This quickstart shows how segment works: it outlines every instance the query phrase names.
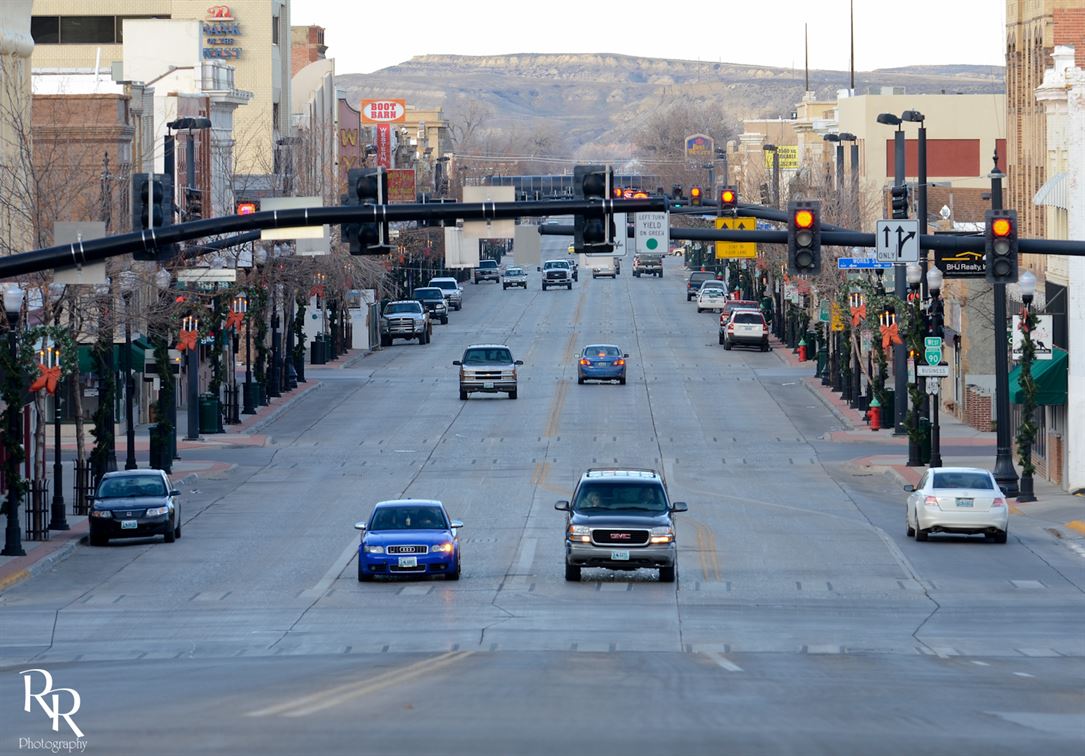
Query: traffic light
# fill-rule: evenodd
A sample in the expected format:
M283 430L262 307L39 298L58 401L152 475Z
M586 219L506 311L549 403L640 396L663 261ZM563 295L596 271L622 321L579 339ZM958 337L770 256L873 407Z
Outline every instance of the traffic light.
M383 168L373 169L352 169L348 171L348 194L340 200L346 205L384 206L388 195L387 182L387 174ZM391 251L390 234L387 221L373 222L345 223L341 225L341 238L349 243L349 252L353 255L382 255Z
M173 187L171 178L167 175L139 173L133 175L132 194L133 204L132 209L133 231L158 228L173 224ZM174 255L177 249L177 244L159 245L154 251L138 251L133 253L133 259L144 261L155 261Z
M759 186L760 192L761 204L765 206L772 206L772 198L769 185L768 183L763 183Z
M815 275L820 272L821 262L821 238L820 201L792 201L788 208L788 253L789 271L793 274Z
M988 210L985 215L986 280L992 283L1009 283L1018 281L1018 229L1017 214L1015 210Z
M578 252L595 253L612 252L615 233L613 216L604 213L603 201L611 198L614 184L613 171L610 167L599 165L576 165L574 169L574 189L578 200L600 200L599 212L590 214L579 213L574 216L574 247Z
M185 187L185 220L189 221L203 219L202 204L203 192L197 188Z
M702 191L701 186L695 185L691 187L690 193L691 205L694 206L702 206Z
M908 189L906 185L900 185L891 187L891 197L892 219L907 219L909 202L908 195Z
M731 186L723 186L718 193L718 213L720 216L727 215L733 215L737 213L738 195L737 187Z

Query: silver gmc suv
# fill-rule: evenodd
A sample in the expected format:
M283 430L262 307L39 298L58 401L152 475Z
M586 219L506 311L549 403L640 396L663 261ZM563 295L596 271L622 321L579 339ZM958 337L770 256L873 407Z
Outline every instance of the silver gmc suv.
M459 398L466 401L470 393L478 392L491 393L503 392L508 394L509 399L518 399L517 367L524 363L519 360L514 360L510 347L498 344L475 344L467 347L461 360L454 361L452 365L459 366Z
M578 483L571 500L557 501L554 509L567 512L565 534L565 578L569 581L580 581L582 567L600 567L613 570L634 570L638 568L658 568L660 582L673 582L676 576L677 554L674 513L687 511L686 502L670 502L662 477L653 470L606 468L586 470Z
M385 347L390 346L395 338L412 339L417 339L420 344L426 344L430 342L432 331L432 323L429 314L421 303L416 300L390 301L385 307L380 319L380 333L381 345Z

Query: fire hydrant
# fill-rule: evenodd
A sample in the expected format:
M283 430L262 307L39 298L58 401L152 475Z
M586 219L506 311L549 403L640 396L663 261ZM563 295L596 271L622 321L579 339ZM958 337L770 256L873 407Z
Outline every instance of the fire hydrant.
M807 346L804 338L799 341L798 347L798 356L800 362L805 362L807 359Z
M876 431L880 430L881 410L881 406L876 396L871 399L868 412L870 428L872 431Z

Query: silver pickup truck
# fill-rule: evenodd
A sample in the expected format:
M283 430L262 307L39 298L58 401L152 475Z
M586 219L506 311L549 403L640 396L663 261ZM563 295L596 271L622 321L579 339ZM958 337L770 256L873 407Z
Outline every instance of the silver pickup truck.
M572 271L570 263L567 260L559 259L545 261L542 266L537 269L542 272L542 290L552 287L565 287L571 291L573 284Z
M380 332L381 346L387 347L391 345L394 339L417 339L420 344L428 344L431 338L432 330L432 322L429 314L421 303L415 299L389 302L385 307L380 319Z
M634 277L639 277L643 274L661 277L663 273L663 268L662 255L657 253L642 253L635 256L633 266L633 273Z

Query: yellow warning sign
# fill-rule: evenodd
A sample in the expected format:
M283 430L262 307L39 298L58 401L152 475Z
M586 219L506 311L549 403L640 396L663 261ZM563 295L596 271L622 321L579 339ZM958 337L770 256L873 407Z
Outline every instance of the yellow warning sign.
M837 302L832 302L830 311L831 315L830 324L830 330L833 332L841 332L845 330L845 325L843 317L843 312L841 307Z
M715 241L715 259L724 259L757 258L757 245L753 242L737 242ZM756 230L756 219L752 217L716 217L715 222L715 229L738 229L752 231Z

